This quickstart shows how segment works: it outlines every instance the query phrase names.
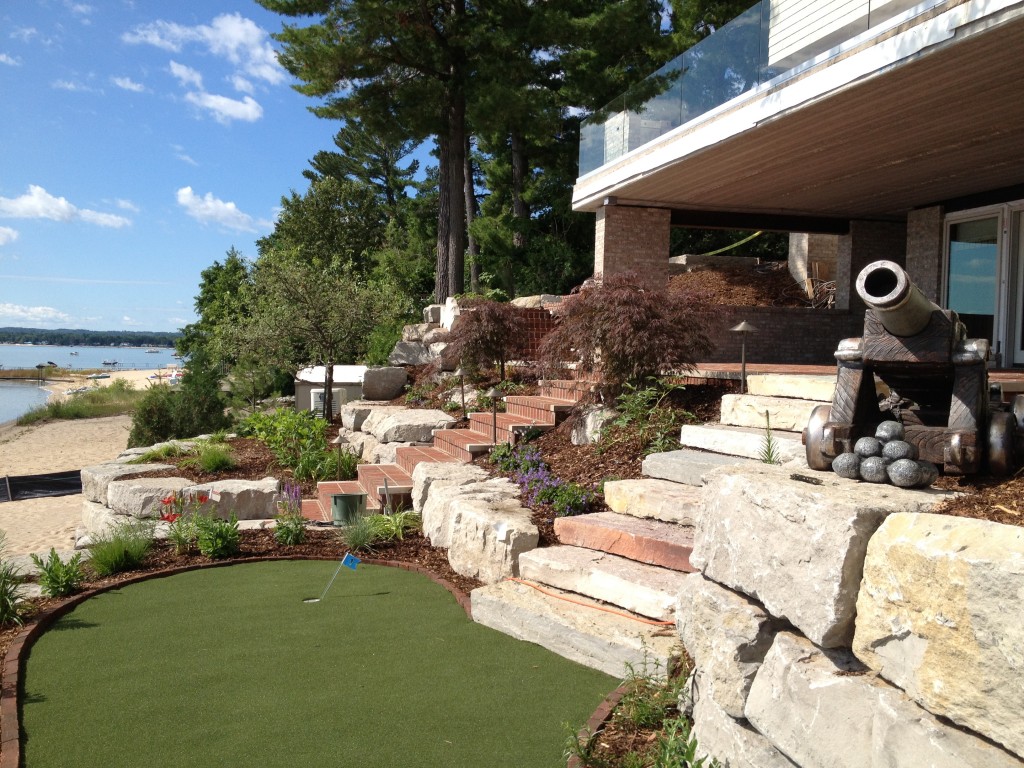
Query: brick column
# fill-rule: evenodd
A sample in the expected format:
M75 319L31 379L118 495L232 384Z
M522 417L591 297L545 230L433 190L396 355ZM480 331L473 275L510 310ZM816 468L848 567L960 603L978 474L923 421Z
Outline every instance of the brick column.
M900 222L850 221L850 233L840 237L838 242L836 280L836 309L864 310L865 306L856 292L855 282L858 274L866 266L875 261L885 259L904 266L906 261L907 225Z
M906 269L925 297L942 306L946 302L940 301L939 292L942 283L944 222L944 210L940 205L927 208L911 211L907 219Z
M667 275L669 266L670 230L671 212L667 209L634 207L613 205L604 207L597 212L595 242L594 274L603 276L632 271L647 275L662 273Z

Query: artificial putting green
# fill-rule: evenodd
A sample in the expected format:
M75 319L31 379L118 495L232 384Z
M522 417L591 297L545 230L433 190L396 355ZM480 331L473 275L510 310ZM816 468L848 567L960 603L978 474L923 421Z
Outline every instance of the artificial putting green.
M25 670L22 701L23 752L27 768L146 766L348 766L364 768L536 768L565 765L562 752L570 724L578 728L618 682L612 678L470 621L448 592L420 574L363 564L354 572L344 568L322 603L306 604L302 599L319 596L336 568L336 562L260 562L194 571L135 584L88 599L46 631L33 646Z

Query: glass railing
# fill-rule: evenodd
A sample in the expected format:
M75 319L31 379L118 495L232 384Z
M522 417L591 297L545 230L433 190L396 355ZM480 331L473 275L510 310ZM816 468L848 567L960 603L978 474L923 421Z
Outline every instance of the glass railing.
M579 176L583 176L727 102L762 83L777 78L795 75L807 61L914 6L921 12L945 0L932 0L918 5L912 0L815 0L811 4L795 0L763 0L672 61L583 122L580 141Z

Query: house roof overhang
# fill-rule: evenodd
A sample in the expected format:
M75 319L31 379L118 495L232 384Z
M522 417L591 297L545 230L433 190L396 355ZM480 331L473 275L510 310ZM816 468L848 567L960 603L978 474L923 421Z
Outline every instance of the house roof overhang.
M927 13L805 66L804 71L782 83L768 83L576 180L573 208L590 212L610 203L672 208L674 224L689 226L711 225L802 231L839 231L849 219L899 219L912 209L1024 183L1024 2L972 0L940 4Z

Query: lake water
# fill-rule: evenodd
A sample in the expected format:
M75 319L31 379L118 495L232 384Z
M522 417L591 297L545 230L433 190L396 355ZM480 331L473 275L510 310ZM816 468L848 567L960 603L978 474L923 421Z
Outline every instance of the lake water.
M49 393L34 383L25 383L6 380L0 380L0 424L14 420L36 407L46 403Z

